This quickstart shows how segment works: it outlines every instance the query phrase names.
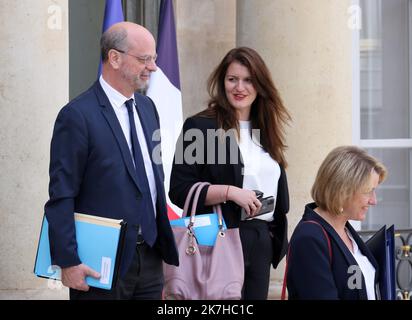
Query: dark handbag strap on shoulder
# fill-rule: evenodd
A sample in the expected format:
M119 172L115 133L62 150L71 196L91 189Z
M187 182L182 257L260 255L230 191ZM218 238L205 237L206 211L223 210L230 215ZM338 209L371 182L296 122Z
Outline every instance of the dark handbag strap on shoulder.
M308 221L304 221L304 223L308 223L317 224L321 228L323 233L326 238L327 242L329 255L330 265L332 265L332 248L330 239L328 234L324 228L319 222L312 220L306 220ZM285 300L286 296L287 276L288 266L288 262L290 254L290 246L289 244L286 261L285 271L282 288L281 296L281 300Z
M327 241L329 255L330 265L332 265L332 248L330 239L328 234L324 228L319 222L312 220L309 220L304 222L304 223L308 223L317 224L322 230L325 237Z

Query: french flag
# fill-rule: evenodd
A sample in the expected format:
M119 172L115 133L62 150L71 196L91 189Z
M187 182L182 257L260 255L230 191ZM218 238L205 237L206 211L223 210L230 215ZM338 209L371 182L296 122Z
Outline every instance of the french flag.
M172 0L162 0L160 6L159 23L157 43L157 51L158 57L156 63L158 67L157 71L151 74L147 95L153 100L157 108L159 114L160 120L162 147L162 158L165 175L165 187L168 209L168 216L170 220L180 218L183 210L172 204L168 196L170 177L174 153L175 145L181 130L183 122L182 109L182 100L180 88L179 68L173 5Z

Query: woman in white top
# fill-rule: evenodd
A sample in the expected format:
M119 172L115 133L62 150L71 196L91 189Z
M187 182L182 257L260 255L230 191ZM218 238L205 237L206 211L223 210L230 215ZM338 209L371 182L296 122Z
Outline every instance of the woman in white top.
M312 197L315 202L306 205L304 215L294 231L290 243L287 261L286 276L289 299L316 299L373 300L379 297L377 282L379 269L376 262L368 248L348 221L350 220L363 221L370 206L377 205L376 188L385 179L387 172L384 165L361 149L354 146L342 146L331 151L320 167L312 189Z
M229 228L239 228L242 242L245 264L245 278L243 290L243 299L267 299L271 264L276 267L285 254L287 246L287 223L286 214L289 209L289 197L285 171L286 165L285 156L284 125L291 119L271 78L270 72L262 59L255 50L243 47L230 50L210 76L208 83L210 98L207 109L185 121L175 154L175 159L172 170L169 195L172 202L181 207L191 186L198 181L206 181L213 184L202 190L199 200L200 207L197 212L209 213L213 204L223 203L222 209L225 222ZM254 216L260 211L261 203L253 190L258 190L264 193L264 197L273 196L275 209L265 215ZM249 218L245 221L241 221L241 208L245 211Z

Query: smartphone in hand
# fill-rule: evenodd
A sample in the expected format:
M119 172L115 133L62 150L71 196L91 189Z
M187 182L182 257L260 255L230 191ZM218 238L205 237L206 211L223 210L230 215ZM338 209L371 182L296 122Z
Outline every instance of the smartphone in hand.
M262 205L261 209L252 217L248 215L247 214L243 207L241 213L241 221L242 221L261 215L274 211L274 205L275 205L273 196L269 196L269 197L262 198L258 198Z

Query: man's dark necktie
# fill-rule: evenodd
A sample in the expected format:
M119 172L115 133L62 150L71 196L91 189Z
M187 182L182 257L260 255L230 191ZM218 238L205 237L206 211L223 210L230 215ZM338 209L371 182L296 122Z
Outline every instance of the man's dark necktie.
M133 98L125 102L128 111L130 127L132 147L132 152L134 159L136 175L142 194L144 206L144 212L140 212L140 224L144 240L152 247L157 237L157 230L150 189L145 169L142 153L137 135L133 111Z

